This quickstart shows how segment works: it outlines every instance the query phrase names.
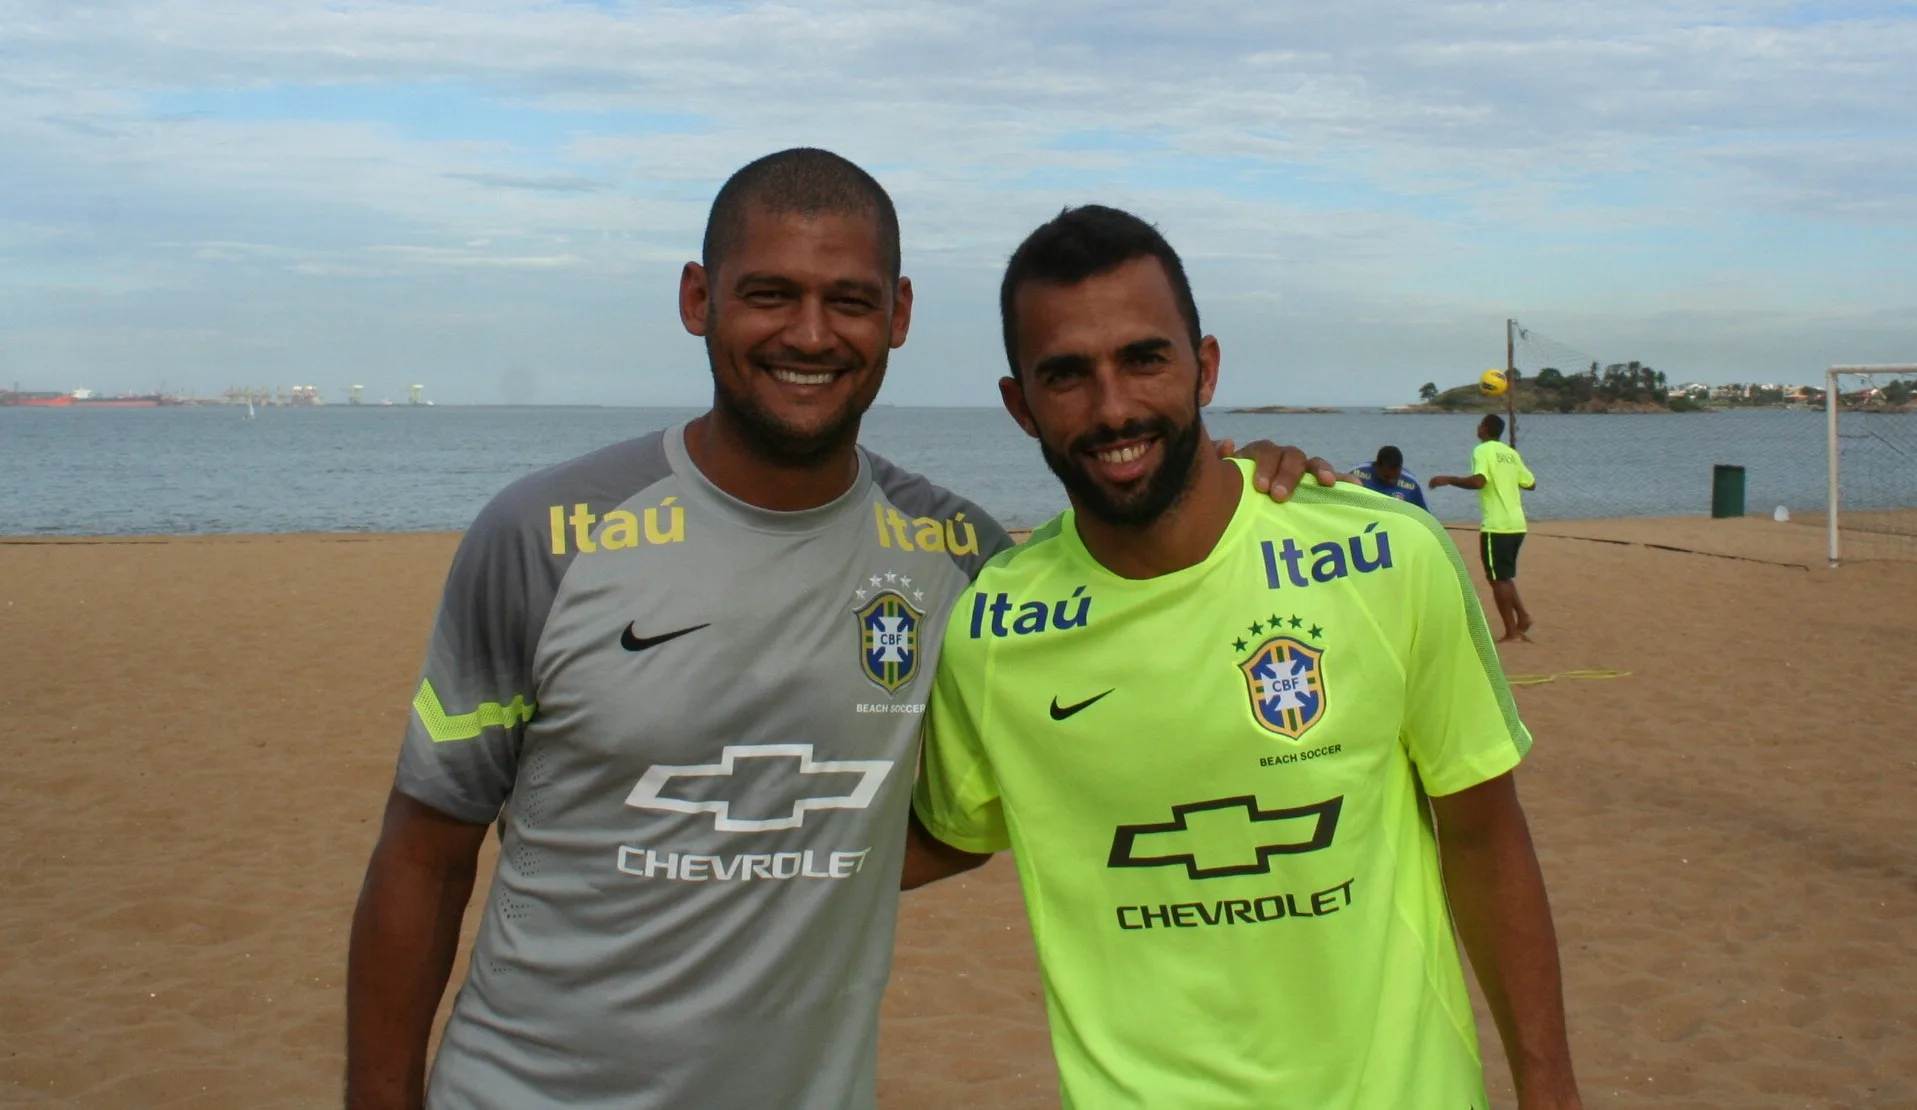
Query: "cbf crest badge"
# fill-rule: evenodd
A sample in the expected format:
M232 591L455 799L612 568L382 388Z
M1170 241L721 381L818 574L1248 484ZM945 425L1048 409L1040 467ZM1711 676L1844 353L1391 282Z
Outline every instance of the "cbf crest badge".
M1290 637L1277 637L1265 641L1239 666L1245 677L1254 715L1260 724L1270 731L1297 740L1324 716L1326 697L1322 671L1323 651Z
M888 589L879 592L855 612L860 631L861 661L864 671L871 680L892 694L909 682L917 672L920 655L920 630L923 614L896 591Z

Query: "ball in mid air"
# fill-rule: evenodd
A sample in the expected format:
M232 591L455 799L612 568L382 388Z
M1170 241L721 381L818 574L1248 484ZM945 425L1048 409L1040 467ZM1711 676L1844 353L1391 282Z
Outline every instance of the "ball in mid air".
M1494 369L1484 371L1479 380L1479 389L1482 394L1488 396L1499 396L1505 394L1509 386L1505 371Z

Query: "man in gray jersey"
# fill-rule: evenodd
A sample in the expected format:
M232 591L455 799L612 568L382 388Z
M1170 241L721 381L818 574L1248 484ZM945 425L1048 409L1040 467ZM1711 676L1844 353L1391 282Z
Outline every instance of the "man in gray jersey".
M715 386L713 409L695 420L526 477L492 500L462 541L447 580L382 826L354 919L348 980L347 1104L351 1107L865 1108L873 1105L877 1010L889 967L898 887L951 868L909 857L906 832L919 720L949 605L1007 534L977 507L856 447L857 428L910 324L911 283L900 276L897 221L887 194L858 167L824 151L794 149L740 169L715 198L700 263L685 266L679 304L686 329L705 339ZM483 838L496 820L502 851L467 973L426 1082L428 1031L452 964ZM1282 497L1305 469L1301 453L1269 451L1263 461ZM941 850L914 838L910 853Z

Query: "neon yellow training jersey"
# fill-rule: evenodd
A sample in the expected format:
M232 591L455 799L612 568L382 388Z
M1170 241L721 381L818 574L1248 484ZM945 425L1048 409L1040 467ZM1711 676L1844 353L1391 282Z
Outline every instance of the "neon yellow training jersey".
M1535 479L1515 448L1494 440L1481 441L1472 453L1473 474L1485 477L1485 483L1478 491L1482 516L1482 531L1492 533L1525 533L1527 529L1520 491L1535 484Z
M1510 771L1530 748L1458 551L1429 513L1357 487L1304 485L1282 506L1253 490L1247 474L1239 509L1205 562L1152 580L1126 580L1102 568L1083 547L1069 511L989 563L952 612L929 708L915 810L934 836L967 851L1014 851L1041 964L1064 1107L1167 1110L1482 1110L1486 1105L1473 1019L1443 891L1433 832L1421 793L1450 794Z

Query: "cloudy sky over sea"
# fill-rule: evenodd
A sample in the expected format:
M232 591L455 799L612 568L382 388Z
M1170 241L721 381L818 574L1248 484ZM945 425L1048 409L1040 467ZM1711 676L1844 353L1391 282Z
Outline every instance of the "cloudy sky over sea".
M1828 363L1917 359L1917 4L1679 0L1281 3L623 3L307 0L0 0L0 381L47 389L217 391L231 384L317 384L336 403L350 381L395 398L414 380L439 400L698 404L708 391L701 348L678 327L673 292L717 184L744 160L787 145L824 145L862 162L898 199L920 310L883 399L900 404L992 404L999 369L994 294L1001 261L1024 232L1068 202L1113 202L1155 219L1189 259L1206 325L1225 345L1224 402L1399 403L1426 380L1460 381L1501 360L1505 316L1604 360L1642 359L1680 380L1809 380Z

